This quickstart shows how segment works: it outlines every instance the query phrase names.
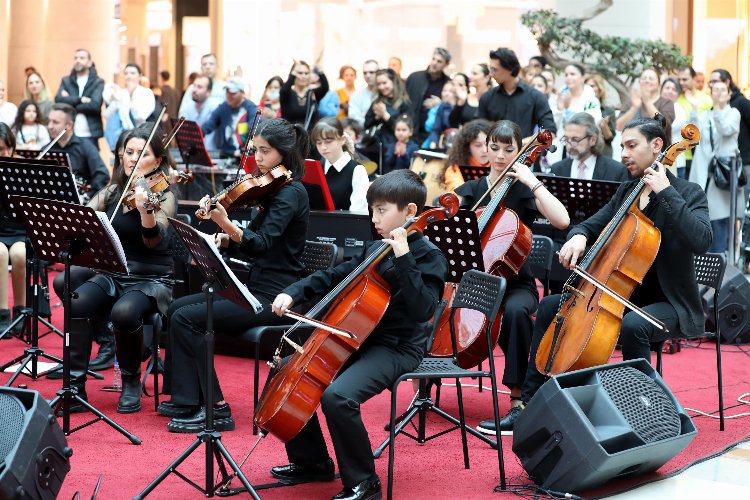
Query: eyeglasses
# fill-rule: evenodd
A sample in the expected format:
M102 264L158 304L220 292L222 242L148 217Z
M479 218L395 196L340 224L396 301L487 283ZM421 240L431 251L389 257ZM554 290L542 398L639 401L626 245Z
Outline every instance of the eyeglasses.
M571 146L575 147L582 141L590 137L590 135L587 135L581 138L568 138L564 136L560 138L560 142L563 144L567 144Z

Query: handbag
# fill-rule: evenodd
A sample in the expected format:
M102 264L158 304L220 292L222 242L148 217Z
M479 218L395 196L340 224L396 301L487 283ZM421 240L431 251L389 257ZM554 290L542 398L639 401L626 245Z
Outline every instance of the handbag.
M730 190L730 180L732 164L734 163L736 170L738 187L744 187L747 183L747 177L744 170L741 159L738 154L733 157L718 157L714 154L709 163L708 168L708 179L712 178L717 188L723 190ZM713 133L711 121L709 119L709 135L712 151L714 151ZM708 180L707 181L706 188L708 187Z

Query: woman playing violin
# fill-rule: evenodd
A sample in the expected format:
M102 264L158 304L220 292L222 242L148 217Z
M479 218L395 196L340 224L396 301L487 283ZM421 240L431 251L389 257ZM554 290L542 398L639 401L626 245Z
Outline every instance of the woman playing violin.
M143 352L143 319L154 312L165 314L172 297L171 277L173 272L173 259L167 235L169 227L168 218L176 213L177 202L173 193L168 188L158 195L158 207L148 203L157 197L137 184L130 197L136 208L127 208L118 202L129 177L137 166L134 178L138 178L157 170L167 173L172 160L159 139L147 143L154 124L147 123L123 133L123 157L117 157L110 183L93 197L87 206L106 213L110 219L116 211L112 225L123 246L130 274L126 276L101 273L85 268L71 267L71 285L75 293L72 303L71 318L71 383L85 399L85 384L90 355L93 330L98 318L109 313L114 331L116 344L116 353L122 373L122 389L117 408L119 413L133 413L141 410L140 368ZM64 276L62 272L53 282L58 296L62 296ZM144 148L143 157L138 164L138 159Z
M664 332L633 311L626 312L622 320L620 340L624 360L643 358L651 362L650 343L678 336L695 336L704 331L704 320L695 276L693 260L695 255L705 253L711 245L712 233L705 194L700 186L674 176L659 163L652 165L667 143L663 118L657 114L658 119L635 119L625 125L622 136L622 161L635 180L623 182L611 200L596 214L570 230L568 240L559 253L559 260L564 267L571 269L581 261L586 245L596 239L640 180L644 180L646 186L638 201L639 210L661 231L661 242L654 262L629 300L664 324L669 332ZM529 362L522 392L522 400L526 404L545 381L544 375L537 370L536 360L537 351L547 328L552 323L560 303L560 294L543 298L537 313ZM500 421L501 429L512 430L515 421L523 412L518 412Z
M417 232L408 235L402 225L421 211L426 201L427 190L420 177L410 170L397 170L375 179L367 191L367 201L372 210L372 221L376 229L393 251L376 265L376 271L390 286L391 299L381 320L322 395L321 404L331 436L344 488L334 499L361 499L380 498L381 488L375 468L370 441L361 417L360 405L392 385L399 376L416 368L424 357L427 334L423 324L435 313L448 273L448 264L441 251ZM315 481L334 481L334 466L328 452L317 416L313 415L304 428L285 445L290 464L271 468L271 474L285 482L294 484ZM273 302L273 311L281 316L295 303L332 290L382 244L377 242L368 245L362 254L329 270L320 271L284 289Z
M280 291L300 278L303 268L301 257L305 244L309 212L309 202L305 188L299 180L304 174L304 159L309 150L309 139L302 125L294 125L283 119L276 118L260 122L253 139L256 163L261 174L265 174L281 164L292 173L293 180L259 202L261 209L247 228L240 228L231 221L221 202L211 211L208 195L200 201L201 206L224 232L217 235L216 242L249 263L249 270L246 285L264 306L264 310L256 316L225 298L216 297L213 304L214 326L218 331L237 334L254 325L270 325L284 322L271 312L271 302ZM171 350L171 400L163 402L158 409L159 414L173 417L167 427L170 432L196 432L202 429L205 416L204 404L215 404L215 428L220 431L233 430L235 425L229 406L224 399L215 374L212 381L204 380L206 306L205 295L201 293L177 299L169 308L170 319L169 337ZM201 400L206 383L214 383L215 402L205 402Z
M509 278L503 301L504 309L499 338L499 344L505 355L505 368L502 381L511 391L511 409L520 404L521 386L526 369L533 325L532 316L538 305L538 292L529 264L525 262L517 275ZM520 162L516 163L506 175L517 179L506 196L505 203L506 208L513 210L527 227L531 226L538 213L547 218L555 228L564 229L569 225L569 218L565 208L544 186L529 168ZM491 170L489 175L466 183L456 188L455 193L462 197L462 206L473 206L498 178L521 149L521 131L518 125L505 119L496 123L488 132L487 147ZM479 431L494 434L494 419L480 423Z

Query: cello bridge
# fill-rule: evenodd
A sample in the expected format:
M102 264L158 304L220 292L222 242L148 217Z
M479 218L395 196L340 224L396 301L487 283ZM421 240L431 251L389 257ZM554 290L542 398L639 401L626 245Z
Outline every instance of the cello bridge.
M571 285L567 284L563 286L563 291L571 292L572 293L577 296L577 297L582 299L585 298L585 294L584 294L580 291Z

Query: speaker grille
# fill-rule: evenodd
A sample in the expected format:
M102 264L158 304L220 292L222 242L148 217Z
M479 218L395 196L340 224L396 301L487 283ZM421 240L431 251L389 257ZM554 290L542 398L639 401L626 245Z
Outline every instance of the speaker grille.
M0 394L0 431L0 461L4 461L17 442L22 433L25 416L25 409L22 403L15 397L5 394Z
M637 435L647 443L652 443L679 436L681 429L681 423L676 407L659 386L649 377L639 370L629 367L618 367L611 369L606 369L598 372L602 386Z

